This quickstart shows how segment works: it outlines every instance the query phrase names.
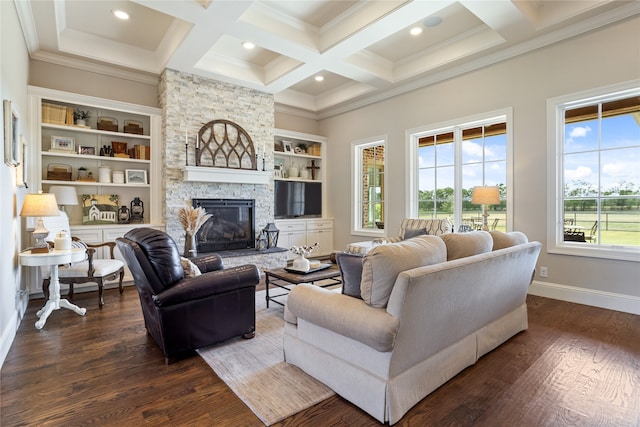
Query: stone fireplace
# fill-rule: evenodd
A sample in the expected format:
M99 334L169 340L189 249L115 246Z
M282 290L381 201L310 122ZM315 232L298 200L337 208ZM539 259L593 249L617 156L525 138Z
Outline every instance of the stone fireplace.
M226 119L238 124L249 134L258 153L264 153L266 170L273 170L274 113L274 95L169 69L165 69L161 76L159 87L160 105L162 109L163 191L157 196L162 198L166 231L183 248L185 233L178 219L178 209L192 204L192 199L231 199L254 200L254 225L250 241L255 242L255 233L274 220L273 207L273 178L251 182L206 182L184 179L183 171L186 166L195 166L195 154L196 134L203 125L214 119ZM262 268L282 267L286 262L286 252L271 253L247 249L252 255L234 256L223 255L225 267L253 263Z

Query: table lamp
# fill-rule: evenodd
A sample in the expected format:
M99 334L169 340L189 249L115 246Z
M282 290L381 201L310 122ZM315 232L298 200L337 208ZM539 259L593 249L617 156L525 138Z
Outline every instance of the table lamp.
M486 205L494 205L500 203L500 197L499 188L496 186L475 186L473 190L471 204L482 204L482 218L483 216L482 225L482 230L489 231L487 223L487 219L489 215L486 211Z
M49 253L49 248L45 240L49 233L44 224L42 217L47 216L59 216L58 205L54 194L49 194L37 193L26 194L20 214L21 217L38 217L37 224L32 234L36 242L32 248L30 253Z
M63 211L68 215L66 211L65 206L71 206L78 205L78 200L77 193L75 188L70 186L51 186L49 189L49 194L54 194L57 202L61 207L62 211Z

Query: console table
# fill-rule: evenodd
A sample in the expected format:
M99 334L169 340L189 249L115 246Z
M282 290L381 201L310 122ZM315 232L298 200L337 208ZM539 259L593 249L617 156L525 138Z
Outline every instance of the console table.
M68 263L82 261L86 255L86 251L82 248L73 248L69 250L52 250L47 253L32 253L28 250L24 251L19 254L19 263L24 266L38 267L43 266L51 266L50 279L50 294L47 303L35 314L40 318L35 324L36 329L43 329L47 319L52 312L61 308L65 308L73 311L80 315L86 314L86 308L81 308L60 297L60 284L58 274L58 265Z

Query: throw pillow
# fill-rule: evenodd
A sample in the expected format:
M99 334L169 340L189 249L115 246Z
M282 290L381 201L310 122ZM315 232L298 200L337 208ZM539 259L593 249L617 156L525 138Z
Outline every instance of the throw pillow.
M499 231L489 231L493 239L493 251L529 242L528 239L524 233L516 231L512 232L506 233Z
M192 278L201 275L201 272L199 268L192 262L188 259L184 257L180 257L182 268L183 266L184 274L185 278Z
M377 308L384 308L387 304L398 274L406 270L446 261L446 247L443 241L437 236L424 235L396 243L388 244L375 247L364 256L362 263L362 278L360 287L361 297L367 304Z
M473 231L466 233L449 233L438 236L446 243L447 254L447 260L452 260L492 251L493 241L490 233L485 231Z
M403 238L405 240L415 237L428 234L426 230L427 229L422 228L420 229L407 229L404 231Z
M360 288L362 272L362 266L363 256L354 254L346 253L336 253L336 261L341 273L342 285L342 293L353 297L361 299L361 293Z

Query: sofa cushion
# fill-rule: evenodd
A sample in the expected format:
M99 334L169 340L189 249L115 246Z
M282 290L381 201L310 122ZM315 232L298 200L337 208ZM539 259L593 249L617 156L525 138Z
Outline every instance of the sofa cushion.
M404 230L403 239L408 239L422 235L424 235L428 234L426 229L424 228L420 228L416 229L408 229Z
M360 288L362 272L362 266L363 256L344 252L346 253L336 253L336 262L341 272L342 286L342 293L357 298L361 298L361 293Z
M424 235L400 242L378 246L373 249L364 256L362 263L362 278L360 286L361 296L366 303L374 307L381 308L386 307L394 284L399 273L406 270L446 261L446 247L443 240L436 236Z
M516 231L512 232L506 233L499 231L489 231L493 239L493 251L529 242L528 239L524 233Z
M485 231L473 231L466 233L453 233L443 234L439 237L443 240L446 245L447 255L447 260L452 260L492 251L493 245L493 241L490 233Z

